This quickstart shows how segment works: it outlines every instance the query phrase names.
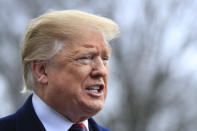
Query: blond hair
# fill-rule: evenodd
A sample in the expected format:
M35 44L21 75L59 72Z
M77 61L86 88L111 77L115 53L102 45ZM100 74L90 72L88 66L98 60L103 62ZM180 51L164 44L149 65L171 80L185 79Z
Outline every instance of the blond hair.
M75 39L76 35L81 34L79 33L84 33L84 31L93 29L99 31L103 36L106 41L109 41L116 37L119 32L119 28L117 24L111 20L110 19L94 15L79 11L73 10L67 10L63 11L56 11L50 12L40 16L39 17L32 20L31 21L26 30L26 33L24 39L24 43L23 41L21 56L22 54L22 61L25 89L32 89L34 85L33 84L33 77L31 67L31 62L34 60L47 60L54 56L62 47L63 43L62 40L66 38L71 39Z

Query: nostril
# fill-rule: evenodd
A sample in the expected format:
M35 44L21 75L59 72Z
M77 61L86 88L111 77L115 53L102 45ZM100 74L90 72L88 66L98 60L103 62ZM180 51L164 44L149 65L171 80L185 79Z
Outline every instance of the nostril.
M98 72L96 71L92 71L91 76L93 78L98 78L103 76Z
M103 76L99 75L92 75L92 78L97 79L101 78Z

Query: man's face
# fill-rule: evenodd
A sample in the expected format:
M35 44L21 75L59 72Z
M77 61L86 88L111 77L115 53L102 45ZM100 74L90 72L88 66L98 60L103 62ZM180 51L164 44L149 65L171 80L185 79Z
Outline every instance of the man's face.
M96 114L96 113L102 109L106 98L107 92L108 68L108 62L110 55L110 49L106 44L102 36L98 33L90 33L87 35L80 35L80 37L76 39L71 41L67 41L66 45L57 55L52 58L53 63L49 64L47 70L48 84L46 88L45 95L45 102L72 121L79 121Z

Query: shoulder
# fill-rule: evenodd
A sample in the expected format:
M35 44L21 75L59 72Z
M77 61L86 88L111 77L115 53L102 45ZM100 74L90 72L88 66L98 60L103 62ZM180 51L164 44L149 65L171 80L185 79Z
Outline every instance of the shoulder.
M15 130L16 126L16 117L14 113L13 115L5 116L7 117L0 118L0 131L3 130L1 131L5 130L7 131L10 130L8 131Z
M26 100L25 104L18 109L15 114L2 118L0 118L0 131L33 131L45 131L45 129L44 127L37 116L34 110L32 103L32 95Z

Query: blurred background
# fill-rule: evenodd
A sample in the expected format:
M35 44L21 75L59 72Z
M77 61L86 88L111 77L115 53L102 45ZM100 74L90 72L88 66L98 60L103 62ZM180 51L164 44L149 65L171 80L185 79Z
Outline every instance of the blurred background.
M104 109L95 117L98 122L114 131L195 131L197 128L197 86L197 1L195 0L71 0L0 0L0 16L1 20L0 25L0 118L14 112L21 106L29 94L20 94L23 87L20 54L20 49L25 29L29 20L51 10L75 9L107 17L112 19L120 25L121 33L120 37L112 41L112 57L110 65L109 94Z

